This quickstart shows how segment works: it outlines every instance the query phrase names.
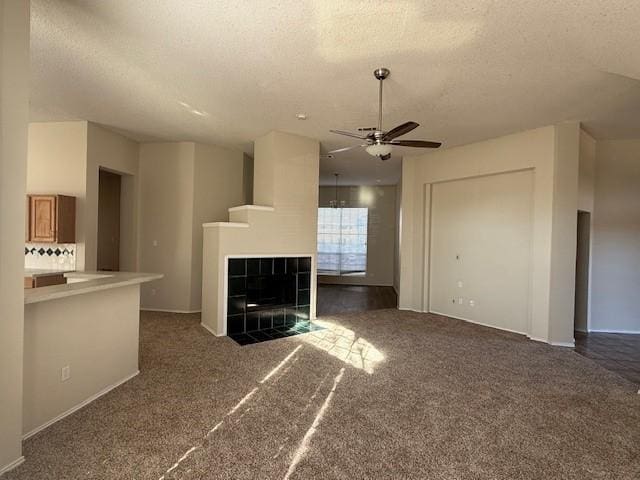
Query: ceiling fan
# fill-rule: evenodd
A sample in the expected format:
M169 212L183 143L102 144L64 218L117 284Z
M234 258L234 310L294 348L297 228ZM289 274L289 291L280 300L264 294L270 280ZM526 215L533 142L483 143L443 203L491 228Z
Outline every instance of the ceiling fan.
M365 149L370 155L379 157L382 160L387 160L391 157L392 145L409 147L426 148L437 148L441 146L440 142L416 140L397 140L397 138L408 133L418 127L418 123L412 121L406 122L388 131L383 131L382 126L382 104L383 82L390 74L390 70L386 68L377 68L373 73L376 79L379 80L379 107L378 124L377 128L373 127L367 128L359 128L359 133L337 130L330 130L330 132L355 138L366 141L366 143L338 149L327 152L330 154L341 152L360 147L365 147Z

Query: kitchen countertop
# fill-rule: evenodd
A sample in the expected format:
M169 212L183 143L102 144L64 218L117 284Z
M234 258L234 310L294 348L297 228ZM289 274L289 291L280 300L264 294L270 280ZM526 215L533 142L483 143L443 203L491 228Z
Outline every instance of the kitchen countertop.
M74 273L74 271L64 270L43 269L31 268L24 268L24 277L36 277L49 276L63 274Z
M70 283L24 290L24 303L29 304L68 297L81 294L88 293L125 286L139 284L161 279L164 275L160 274L129 272L53 272L58 273L64 273Z

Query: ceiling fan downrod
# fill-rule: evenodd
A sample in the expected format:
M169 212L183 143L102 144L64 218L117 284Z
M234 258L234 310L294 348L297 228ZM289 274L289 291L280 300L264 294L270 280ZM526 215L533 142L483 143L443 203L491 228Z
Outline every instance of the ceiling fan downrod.
M379 105L378 128L378 132L382 132L383 123L383 82L390 74L390 70L386 68L382 67L373 71L375 78L379 80Z

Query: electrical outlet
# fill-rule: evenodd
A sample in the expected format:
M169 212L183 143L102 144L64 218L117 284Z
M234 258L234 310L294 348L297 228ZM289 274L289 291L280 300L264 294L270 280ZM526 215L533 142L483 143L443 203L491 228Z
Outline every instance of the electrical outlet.
M463 286L463 282L459 280L457 283L458 288L462 288Z
M71 374L70 370L70 366L64 366L61 370L61 381L63 381L63 382L69 379L70 379Z
M154 239L152 243L153 247L158 247L158 240L156 240Z
M475 305L475 301L473 300L469 300L469 305L470 307L474 307Z
M151 290L151 295L154 296L156 295L156 290L157 289L153 288Z

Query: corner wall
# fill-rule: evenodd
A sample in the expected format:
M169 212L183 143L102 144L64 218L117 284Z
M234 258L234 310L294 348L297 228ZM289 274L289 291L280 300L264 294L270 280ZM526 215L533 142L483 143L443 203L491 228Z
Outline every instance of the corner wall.
M151 285L142 285L142 309L178 312L196 312L201 310L202 274L202 223L228 219L227 209L242 202L243 191L243 152L189 142L177 143L146 143L140 145L140 212L139 219L140 270L145 271L163 273L165 277Z
M556 126L546 127L473 144L434 152L418 157L403 158L401 236L400 308L419 311L429 311L429 292L430 190L433 183L529 169L534 169L534 197L532 217L533 234L530 303L530 322L527 334L534 339L562 345L573 345L573 298L552 294L552 282L574 282L575 270L575 216L577 204L578 147L579 125L575 122ZM573 257L559 258L564 251L560 245L570 245L573 249ZM565 226L560 225L562 221L570 222Z
M23 383L24 276L24 237L27 142L29 97L29 20L30 10L28 1L2 1L0 5L0 432L0 474L16 466L23 461L21 424L22 420Z
M138 143L91 122L76 121L72 122L29 123L27 174L27 193L62 194L76 197L76 270L96 270L97 264L98 208L99 169L103 168L122 175L121 248L120 266L122 270L137 271L137 251Z

